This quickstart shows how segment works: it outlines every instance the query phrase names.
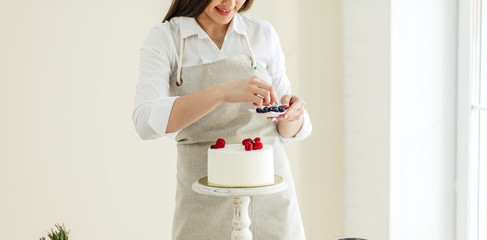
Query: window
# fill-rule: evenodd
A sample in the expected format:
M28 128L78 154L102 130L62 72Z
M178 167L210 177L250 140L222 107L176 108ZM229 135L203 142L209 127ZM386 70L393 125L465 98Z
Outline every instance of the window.
M458 114L457 123L457 228L456 239L481 240L486 240L487 218L487 0L482 5L482 0L469 0L467 1L459 1L458 60L458 99L457 110Z
M478 239L487 239L486 231L487 225L487 4L481 4L480 45L480 72L478 73L480 76L475 78L472 91L472 130L471 134L472 138L472 161L475 161L478 166L478 189L477 193L478 203L478 214L477 218L478 230Z

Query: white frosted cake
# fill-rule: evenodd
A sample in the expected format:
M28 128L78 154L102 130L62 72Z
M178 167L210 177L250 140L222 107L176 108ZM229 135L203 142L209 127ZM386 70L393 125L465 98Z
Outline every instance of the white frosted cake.
M274 183L274 171L273 150L271 146L267 145L263 145L263 148L258 150L246 151L244 146L240 144L227 144L224 148L214 149L208 149L208 184L214 186L237 187L247 187L268 185Z

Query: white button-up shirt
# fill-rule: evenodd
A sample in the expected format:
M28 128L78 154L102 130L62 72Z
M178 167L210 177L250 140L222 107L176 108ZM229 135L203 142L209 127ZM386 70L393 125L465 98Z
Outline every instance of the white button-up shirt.
M208 63L239 55L250 55L244 36L248 38L257 62L263 65L268 71L272 79L272 83L280 99L284 95L290 93L290 83L285 71L285 58L281 49L277 34L272 26L267 22L244 16L237 13L232 20L225 36L221 50L214 44L207 34L199 25L194 18L186 17L175 17L163 23L159 23L152 27L141 49L139 68L139 81L136 87L135 104L133 119L137 133L143 139L155 139L165 135L174 139L179 132L165 133L173 104L177 96L169 96L170 77L177 71L180 37L184 37L183 67ZM280 138L285 143L306 138L311 132L312 128L307 111L305 111L303 127L294 138Z

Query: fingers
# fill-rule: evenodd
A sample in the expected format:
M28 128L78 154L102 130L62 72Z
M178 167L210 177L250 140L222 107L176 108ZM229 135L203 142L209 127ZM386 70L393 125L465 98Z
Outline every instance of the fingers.
M273 86L260 78L254 75L253 77L222 83L216 86L221 89L219 90L223 95L223 101L231 103L248 102L252 102L254 106L270 105L274 104L278 102L277 94Z
M265 105L269 105L272 100L271 101L271 96L270 92L264 89L258 87L254 87L256 88L251 92L253 92L255 96L260 97L258 98L262 99L262 104Z
M252 76L253 83L260 91L255 93L259 94L264 97L264 98L268 96L269 97L268 99L264 99L264 104L266 105L270 105L274 104L278 102L278 98L277 93L272 85L268 83L256 76L254 76L253 78ZM265 94L260 94L260 93L264 93ZM264 90L265 92L261 91Z
M271 105L273 104L277 104L278 102L278 97L277 93L273 87L271 93L270 91L271 99L271 100L269 104Z
M300 109L295 110L290 114L286 113L281 115L277 117L271 117L267 119L271 120L290 120L288 121L299 120L304 114L304 108L300 108Z
M271 119L282 120L298 120L304 113L304 107L305 103L304 100L296 96L290 95L284 95L281 99L281 105L283 105L287 109L286 113Z
M264 99L261 97L256 95L252 95L254 96L251 96L251 102L252 102L254 106L259 107L263 105L264 103Z
M288 94L284 95L281 99L281 105L285 108L289 108L290 104L290 101L292 96Z

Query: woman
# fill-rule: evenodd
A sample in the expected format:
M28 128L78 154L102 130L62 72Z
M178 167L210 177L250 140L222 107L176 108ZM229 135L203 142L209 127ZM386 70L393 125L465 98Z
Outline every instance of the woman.
M232 230L231 221L233 216L231 199L201 195L192 191L191 184L207 174L207 148L219 138L224 138L227 143L240 143L242 139L260 137L264 143L274 146L275 172L290 182L287 190L281 193L252 198L249 210L252 223L250 229L255 239L301 240L305 237L288 162L282 144L307 137L311 131L311 124L304 108L304 100L290 93L289 81L285 73L284 58L276 32L269 23L238 14L250 8L253 0L173 0L171 7L162 23L154 25L141 48L140 69L140 80L137 86L133 119L139 136L143 139L153 139L163 136L168 136L176 140L178 152L176 206L173 225L173 239L184 240L211 240L228 239ZM271 105L279 102L288 109L285 114L273 119L267 119L246 110L254 106Z

